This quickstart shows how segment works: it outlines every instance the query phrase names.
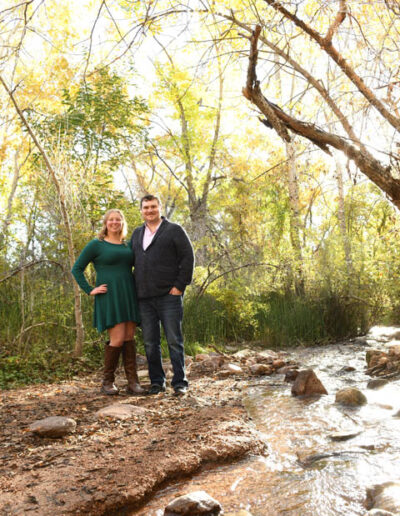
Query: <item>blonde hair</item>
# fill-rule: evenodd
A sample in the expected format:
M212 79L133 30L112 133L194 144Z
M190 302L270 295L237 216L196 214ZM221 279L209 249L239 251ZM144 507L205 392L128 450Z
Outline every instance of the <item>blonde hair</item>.
M117 213L121 218L121 229L120 234L121 240L124 240L127 234L127 229L128 231L126 220L121 210L117 209L109 209L104 215L102 222L102 227L97 236L99 240L104 240L108 233L107 230L107 222L112 213Z

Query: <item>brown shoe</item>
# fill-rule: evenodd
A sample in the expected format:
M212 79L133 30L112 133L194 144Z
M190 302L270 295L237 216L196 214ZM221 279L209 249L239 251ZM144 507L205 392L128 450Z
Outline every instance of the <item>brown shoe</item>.
M103 380L101 389L104 394L111 395L116 395L120 392L114 383L115 377L115 372L117 368L122 346L120 347L114 347L109 345L107 342L105 346L104 369Z
M124 341L122 352L123 363L127 380L128 380L127 391L128 394L135 394L142 395L146 393L146 390L141 387L138 377L137 373L136 350L135 340Z

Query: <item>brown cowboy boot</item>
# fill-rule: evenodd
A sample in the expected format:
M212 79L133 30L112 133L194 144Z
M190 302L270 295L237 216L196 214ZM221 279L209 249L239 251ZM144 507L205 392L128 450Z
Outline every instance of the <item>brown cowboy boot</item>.
M136 350L135 340L124 341L122 352L123 363L126 375L128 382L127 389L127 393L132 394L144 394L147 392L141 386L138 377L137 373Z
M104 394L111 395L117 395L119 391L115 384L114 385L115 373L118 365L119 357L121 353L122 346L118 347L114 347L109 345L107 342L105 346L104 369L103 380L101 389Z

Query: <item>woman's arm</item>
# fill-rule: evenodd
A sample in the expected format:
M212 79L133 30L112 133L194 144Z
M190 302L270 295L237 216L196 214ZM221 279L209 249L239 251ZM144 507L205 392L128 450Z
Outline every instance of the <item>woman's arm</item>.
M97 254L96 250L97 246L96 244L96 240L91 240L84 248L73 266L71 272L78 284L81 288L86 294L90 295L94 288L88 282L85 277L84 272L89 263L93 261Z

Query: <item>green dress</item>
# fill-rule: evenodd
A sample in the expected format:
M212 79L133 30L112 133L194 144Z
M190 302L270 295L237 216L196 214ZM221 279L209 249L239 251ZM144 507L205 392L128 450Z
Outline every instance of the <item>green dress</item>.
M140 319L132 269L134 257L131 247L127 244L113 244L102 240L94 239L87 244L76 261L71 271L80 287L88 294L94 289L85 278L84 271L89 263L92 262L96 271L96 286L107 283L107 293L95 295L94 318L93 325L101 332L120 323L130 321L139 323Z

